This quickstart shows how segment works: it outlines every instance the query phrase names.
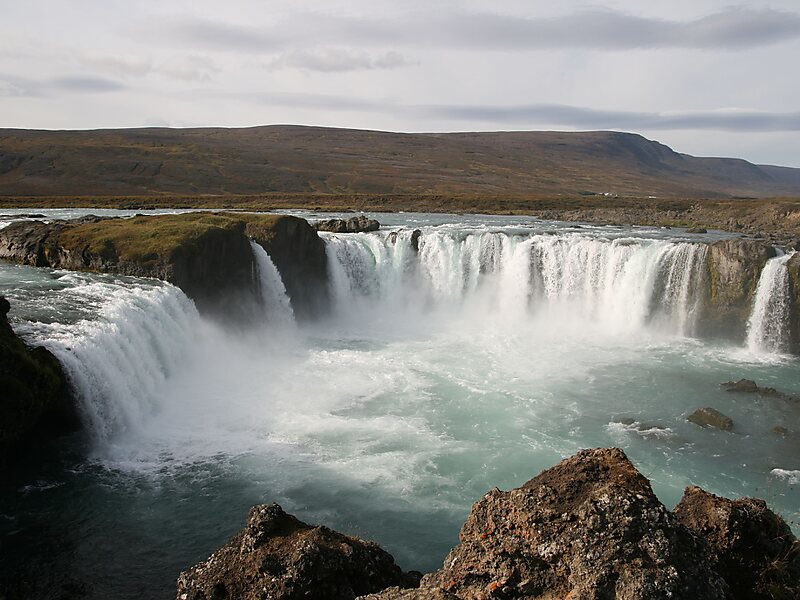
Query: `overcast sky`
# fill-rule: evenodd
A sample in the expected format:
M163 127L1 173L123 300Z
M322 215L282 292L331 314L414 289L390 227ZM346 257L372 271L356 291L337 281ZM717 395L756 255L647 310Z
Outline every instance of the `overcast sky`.
M755 162L800 166L800 1L784 0L731 4L730 0L600 0L593 2L522 0L475 1L289 0L284 1L218 0L0 0L0 127L79 128L161 126L243 126L290 123L402 131L557 130L608 129L639 132L689 154L742 157Z

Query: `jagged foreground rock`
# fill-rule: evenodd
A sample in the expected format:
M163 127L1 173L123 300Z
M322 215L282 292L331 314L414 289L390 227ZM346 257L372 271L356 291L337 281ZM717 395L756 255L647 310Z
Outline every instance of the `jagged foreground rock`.
M769 510L763 500L748 498L731 500L719 497L694 486L688 488L674 512L680 522L705 539L710 547L710 556L714 570L724 577L737 598L759 598L781 600L795 600L800 598L800 544L784 521Z
M351 598L393 586L411 587L418 583L418 578L401 571L391 556L376 544L340 534L323 526L313 527L284 512L278 504L254 506L249 513L246 527L207 560L180 575L177 596L180 600L199 600L326 599Z
M639 473L620 449L585 450L546 471L519 488L508 492L493 489L475 504L460 534L461 543L447 557L441 570L423 578L425 587L441 587L464 599L529 597L582 599L607 598L725 598L727 587L721 577L711 570L704 543L678 522L656 498L647 479Z
M494 488L475 504L460 534L460 544L446 557L443 568L422 578L420 588L408 589L413 577L401 574L390 559L373 544L367 544L366 557L351 558L363 548L351 539L323 528L311 528L285 515L277 506L253 508L247 528L204 563L180 575L177 597L182 600L209 600L213 598L268 598L274 600L301 598L351 599L368 587L396 578L402 581L363 597L370 600L477 600L524 598L548 600L653 599L797 599L800 568L800 545L783 520L768 509L763 501L750 499L730 501L690 487L674 514L668 511L656 498L647 479L636 470L621 449L585 450L547 470L519 488L506 493Z

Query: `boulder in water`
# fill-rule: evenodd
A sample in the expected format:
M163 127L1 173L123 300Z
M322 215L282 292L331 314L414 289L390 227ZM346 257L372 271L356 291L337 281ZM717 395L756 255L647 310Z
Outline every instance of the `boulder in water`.
M721 383L720 388L728 392L747 393L759 393L759 388L755 381L747 379L741 379L737 381L730 381Z
M686 233L691 234L704 234L708 232L707 228L701 227L691 227L686 229Z
M758 600L797 600L800 596L800 544L785 521L769 509L763 500L750 498L731 500L716 496L697 487L688 487L674 512L680 522L709 543L712 568L726 580L735 598Z
M334 233L355 233L376 231L380 228L380 224L377 220L371 219L362 214L348 219L331 219L320 221L313 223L313 227L318 231L324 231Z
M720 388L729 392L758 394L763 397L772 398L792 402L800 402L800 396L783 392L771 387L759 387L755 381L746 379L740 379L742 380L725 382L720 384Z
M419 240L422 234L421 230L416 229L412 232L411 239L411 247L415 252L419 252Z
M177 600L215 600L220 599L259 600L266 598L273 600L305 599L312 600L348 600L385 589L391 586L410 587L418 584L418 577L403 572L394 562L393 558L374 543L343 535L323 526L311 526L284 512L278 504L254 506L250 511L245 528L205 561L182 573L178 578Z
M698 409L687 417L687 421L694 423L702 427L711 427L727 431L733 429L733 422L731 418L711 407L705 407Z

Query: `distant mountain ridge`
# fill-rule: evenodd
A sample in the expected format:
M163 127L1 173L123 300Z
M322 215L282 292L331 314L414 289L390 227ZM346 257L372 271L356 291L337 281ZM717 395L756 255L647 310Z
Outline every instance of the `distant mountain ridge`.
M281 193L511 195L562 194L612 194L642 196L723 197L800 195L800 169L756 165L740 159L692 157L636 134L615 132L559 132L399 133L301 126L278 125L237 129L219 128L168 129L158 128L76 131L52 131L0 129L0 196L219 195Z

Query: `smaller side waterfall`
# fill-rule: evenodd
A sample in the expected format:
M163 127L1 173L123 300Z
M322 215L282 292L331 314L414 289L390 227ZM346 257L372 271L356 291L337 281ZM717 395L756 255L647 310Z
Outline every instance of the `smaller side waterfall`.
M770 352L787 352L789 348L791 305L790 307L789 274L786 264L792 254L784 254L771 259L766 264L760 276L753 308L747 327L747 345L750 351L759 353Z
M251 245L257 269L260 284L258 290L267 320L276 323L288 326L294 324L294 316L289 297L280 274L269 255L263 247L251 239Z

